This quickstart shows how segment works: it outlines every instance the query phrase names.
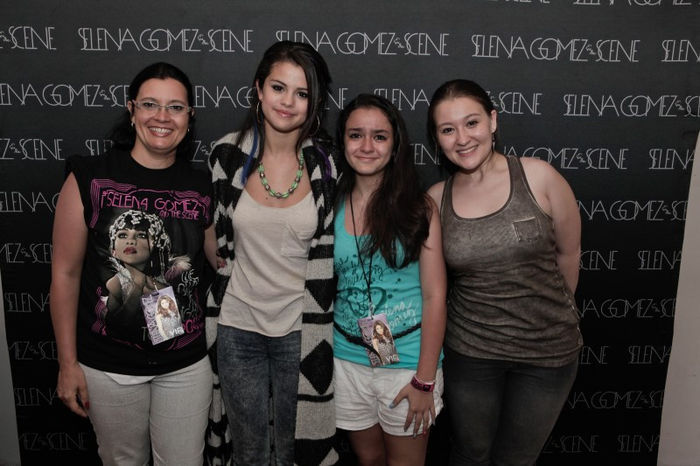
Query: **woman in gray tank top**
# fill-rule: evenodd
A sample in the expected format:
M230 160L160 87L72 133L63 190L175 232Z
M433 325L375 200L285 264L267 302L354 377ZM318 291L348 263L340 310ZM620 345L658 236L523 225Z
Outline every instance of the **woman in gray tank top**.
M564 178L546 162L536 159L505 156L495 150L497 115L489 96L477 83L455 79L440 86L433 95L429 109L428 128L455 172L448 180L435 185L428 191L441 208L444 254L449 275L444 367L446 406L452 413L453 442L450 460L451 465L533 465L558 416L576 375L578 353L582 344L574 295L578 279L581 223L574 195Z

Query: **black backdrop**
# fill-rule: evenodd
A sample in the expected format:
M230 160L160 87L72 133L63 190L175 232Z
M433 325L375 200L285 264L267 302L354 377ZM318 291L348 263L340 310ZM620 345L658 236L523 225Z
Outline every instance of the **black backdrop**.
M559 421L540 458L540 465L648 465L655 464L666 369L670 351L675 300L694 141L700 126L700 6L699 0L627 0L353 1L262 2L172 0L168 2L40 1L0 3L0 265L3 275L7 331L23 464L98 463L90 425L67 412L55 395L56 353L48 310L52 219L66 155L100 155L110 144L103 137L124 107L128 83L136 72L153 61L169 61L186 70L195 85L199 140L195 161L202 168L214 140L238 126L247 108L252 73L264 50L277 39L309 41L325 56L334 78L326 126L330 131L340 108L360 91L387 96L402 110L412 136L415 159L425 187L440 178L440 165L425 130L427 104L433 90L443 81L461 76L478 81L489 91L499 111L499 132L505 153L546 159L568 179L579 201L583 230L580 285L577 294L585 342L578 378ZM442 415L431 440L430 464L443 464L449 430Z

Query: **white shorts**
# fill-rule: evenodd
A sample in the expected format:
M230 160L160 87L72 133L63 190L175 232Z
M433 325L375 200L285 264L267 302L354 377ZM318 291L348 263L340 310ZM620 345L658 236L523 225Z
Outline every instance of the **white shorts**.
M338 428L350 431L357 431L369 428L378 423L384 432L396 436L411 436L413 432L413 424L405 431L404 426L408 412L408 402L405 398L394 408L389 407L400 390L409 383L415 374L415 370L395 368L374 368L335 358L334 357L336 422ZM436 375L436 384L433 393L436 417L443 407L442 395L443 391L443 373L440 367Z

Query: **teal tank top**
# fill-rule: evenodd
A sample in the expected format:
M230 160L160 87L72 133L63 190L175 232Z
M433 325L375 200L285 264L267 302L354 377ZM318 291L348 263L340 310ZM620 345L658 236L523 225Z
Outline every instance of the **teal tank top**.
M371 290L373 303L376 307L375 315L384 313L394 338L399 357L399 362L381 367L412 369L417 368L420 351L422 304L418 260L401 269L391 268L377 251L372 258ZM358 253L355 238L344 228L345 203L341 202L336 212L335 223L334 268L338 279L336 299L334 305L334 354L337 358L364 365L370 366L366 350L360 343L361 336L357 319L370 316L367 286L358 257ZM363 256L362 263L367 274L369 265L369 258ZM403 254L402 246L396 245L399 255ZM358 238L361 247L364 236Z

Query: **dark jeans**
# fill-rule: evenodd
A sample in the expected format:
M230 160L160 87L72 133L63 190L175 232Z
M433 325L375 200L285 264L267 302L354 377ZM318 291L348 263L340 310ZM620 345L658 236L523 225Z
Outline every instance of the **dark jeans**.
M548 368L507 361L480 359L467 357L445 348L444 372L446 409L450 412L453 434L450 465L485 466L529 466L534 464L557 419L576 376L578 360L562 367Z
M248 466L276 464L282 466L292 465L294 461L294 442L300 358L300 332L296 331L282 337L271 337L226 326L219 325L217 336L217 358L222 394L231 432L233 447L233 461L235 465ZM272 464L270 460L272 444L275 452Z

